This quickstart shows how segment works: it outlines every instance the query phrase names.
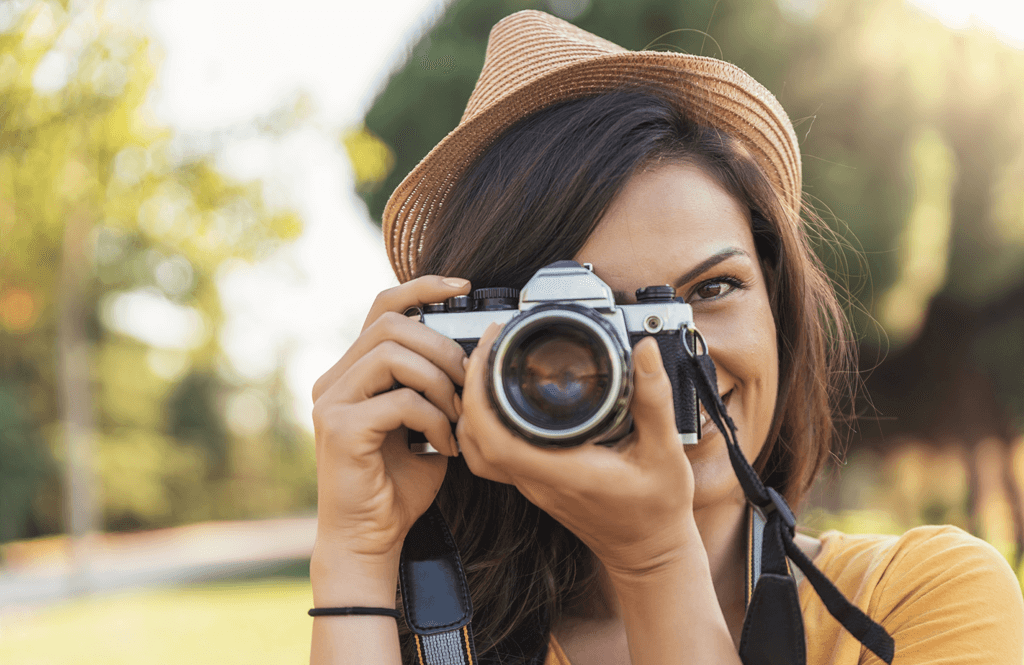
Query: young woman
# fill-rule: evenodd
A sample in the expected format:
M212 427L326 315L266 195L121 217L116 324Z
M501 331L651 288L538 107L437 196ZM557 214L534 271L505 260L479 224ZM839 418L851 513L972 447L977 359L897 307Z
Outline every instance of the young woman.
M490 327L468 359L459 345L402 313L486 286L520 288L540 267L564 258L589 263L622 304L633 302L636 288L667 283L690 304L717 370L719 394L735 424L741 449L764 481L797 507L824 461L834 437L833 410L853 371L845 321L830 284L809 246L801 211L799 151L791 123L773 96L739 69L716 60L678 54L629 52L546 14L529 10L507 17L492 30L485 66L460 124L402 183L385 210L384 236L401 285L380 294L356 343L314 387L319 493L318 537L310 569L315 607L395 608L400 549L411 526L436 499L462 554L474 607L473 628L480 662L597 665L741 662L738 647L746 613L748 506L728 454L724 434L702 415L702 436L696 446L679 445L669 381L656 342L644 339L633 348L632 431L614 444L553 449L534 446L505 429L485 390L487 357L499 329ZM797 535L796 545L849 599L894 637L897 663L1021 663L1024 608L1015 576L994 549L952 527L922 527L897 538L825 534L819 539ZM316 617L312 663L415 663L420 655L404 624L387 615ZM831 616L797 572L808 663L880 662ZM421 431L441 455L414 456L407 447L406 429Z

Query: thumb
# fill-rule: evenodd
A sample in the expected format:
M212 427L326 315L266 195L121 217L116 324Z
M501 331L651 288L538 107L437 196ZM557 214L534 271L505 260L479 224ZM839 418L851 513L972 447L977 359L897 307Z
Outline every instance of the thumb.
M671 383L664 368L658 344L653 337L645 337L633 349L635 370L634 375L634 392L631 408L638 443L641 447L670 445L676 446L679 440L676 425Z

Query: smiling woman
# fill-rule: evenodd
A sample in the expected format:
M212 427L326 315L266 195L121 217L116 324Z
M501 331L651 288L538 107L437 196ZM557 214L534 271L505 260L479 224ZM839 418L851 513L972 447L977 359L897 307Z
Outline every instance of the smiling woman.
M916 529L900 538L795 535L789 505L798 507L835 439L833 413L852 380L847 327L832 287L810 247L801 213L799 150L789 120L770 93L731 64L679 54L630 53L539 11L514 13L494 27L484 68L461 124L425 158L391 197L383 228L393 267L405 284L380 294L355 345L314 387L320 493L318 536L310 571L316 604L350 616L318 618L314 624L312 662L657 665L668 663L892 663L895 649L901 663L1013 663L1021 661L1024 606L1009 567L991 547L953 528ZM643 338L632 347L631 431L611 442L598 437L577 446L536 446L504 427L488 388L498 325L488 327L467 360L461 345L402 313L485 287L521 289L543 266L568 259L588 264L625 307L639 288L664 284L688 305L718 377L697 385L707 422L696 445L681 445L667 362L680 349ZM476 654L466 629L445 641L452 624L426 626L409 607L396 635L392 618L402 542L439 558L419 525L440 520L447 521L465 566L466 589L450 574L452 597L470 596ZM403 427L420 431L443 457L411 454ZM405 601L437 580L402 579Z
M831 318L833 330L845 330L830 286L825 281L792 215L744 145L719 130L694 123L663 98L648 91L624 90L552 106L515 125L499 138L451 189L449 202L436 216L418 259L420 274L459 275L480 286L521 287L537 269L564 256L591 263L621 303L633 302L636 289L651 284L668 284L689 303L718 370L718 388L741 435L742 450L758 471L794 505L799 505L831 442L833 396L815 373L849 379L843 353L826 356L824 318ZM556 506L582 503L508 474L508 469L533 451L495 437L497 421L477 425L474 435L466 431L485 406L472 409L469 376L458 436L462 456L450 462L437 501L452 527L468 567L477 643L483 653L508 629L535 622L538 609L551 616L551 631L573 663L629 662L626 627L612 599L619 597L606 573L609 563ZM661 489L691 504L686 511L703 544L721 623L714 627L735 650L744 618L745 497L731 464L724 437L711 422L697 446L686 447L686 475ZM669 532L636 495L616 506L582 507L611 525L614 511L625 510L628 520L640 515L660 535ZM490 439L489 447L517 451L501 465L475 463L475 439ZM576 474L601 461L574 459L566 472ZM543 583L524 588L518 576L531 569ZM476 573L473 562L480 559L496 562ZM775 343L782 330L786 343L780 351ZM803 541L812 554L818 543Z

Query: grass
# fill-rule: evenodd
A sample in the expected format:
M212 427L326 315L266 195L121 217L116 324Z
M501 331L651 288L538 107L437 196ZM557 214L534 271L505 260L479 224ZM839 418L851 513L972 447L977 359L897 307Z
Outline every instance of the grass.
M28 613L6 614L0 617L0 663L15 665L152 665L179 664L183 665L288 664L308 662L311 619L305 614L311 603L309 580L301 575L302 564L276 571L271 576L252 579L239 578L194 586L136 591L80 599Z

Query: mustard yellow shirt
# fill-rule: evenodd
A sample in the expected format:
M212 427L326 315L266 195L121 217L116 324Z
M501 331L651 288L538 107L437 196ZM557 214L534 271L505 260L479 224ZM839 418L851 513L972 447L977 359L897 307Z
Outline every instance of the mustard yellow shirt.
M895 665L1021 665L1024 660L1024 601L1018 581L1004 558L990 545L953 526L926 526L913 529L901 536L849 535L834 531L821 535L822 548L814 562L848 599L885 628L895 639ZM863 647L828 612L808 582L800 580L799 595L805 627L808 665L875 665L883 662ZM587 665L583 663L571 664L553 636L544 665Z

